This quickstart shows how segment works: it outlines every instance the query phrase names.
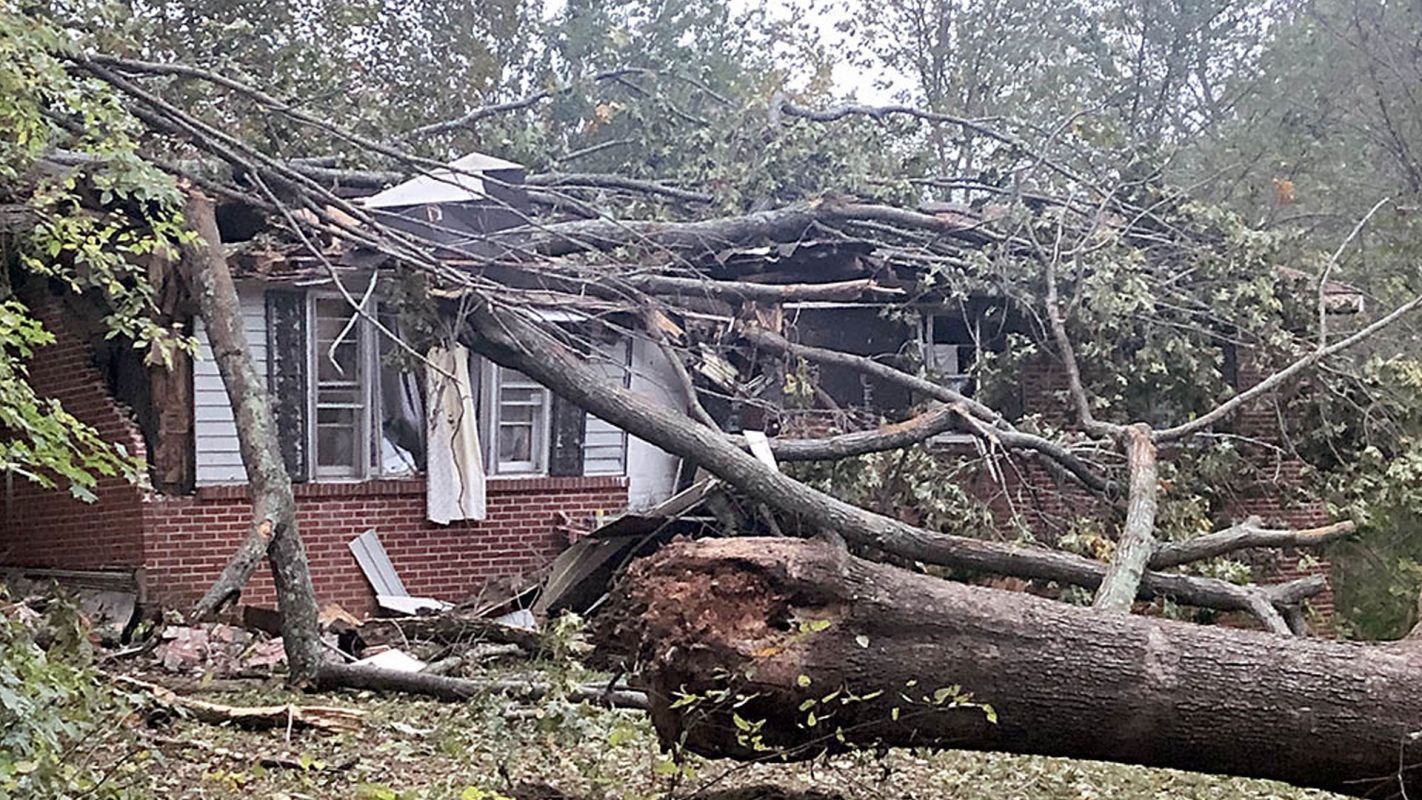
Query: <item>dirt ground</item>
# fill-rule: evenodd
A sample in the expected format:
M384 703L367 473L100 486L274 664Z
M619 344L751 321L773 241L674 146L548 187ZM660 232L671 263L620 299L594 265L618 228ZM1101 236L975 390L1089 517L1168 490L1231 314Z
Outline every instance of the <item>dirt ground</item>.
M662 754L649 725L640 712L607 710L551 699L534 707L495 697L457 704L359 692L336 692L300 698L298 702L358 708L368 712L361 731L342 734L279 730L245 731L183 719L126 721L124 765L114 779L152 798L335 798L365 800L574 800L651 800L658 797L713 800L890 800L920 798L1091 800L1160 798L1318 800L1335 796L1271 783L1097 763L964 752L937 753L900 751L824 759L806 764L737 764L693 759L680 766ZM232 704L287 702L291 696L274 683L236 691L217 691L199 684L191 697Z

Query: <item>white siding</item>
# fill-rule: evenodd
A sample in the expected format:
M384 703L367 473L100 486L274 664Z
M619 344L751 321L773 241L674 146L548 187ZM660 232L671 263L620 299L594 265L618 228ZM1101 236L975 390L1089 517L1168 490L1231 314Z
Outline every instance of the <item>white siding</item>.
M623 475L626 469L627 435L619 428L588 413L585 418L583 453L583 470L585 475ZM608 347L602 358L594 359L589 365L601 373L609 383L627 386L628 342L624 340Z
M247 478L240 458L236 428L226 390L216 367L201 319L196 319L194 332L199 345L198 357L193 366L196 480L199 485L246 482ZM265 382L267 374L267 339L265 298L262 290L242 287L239 291L243 327L256 369Z

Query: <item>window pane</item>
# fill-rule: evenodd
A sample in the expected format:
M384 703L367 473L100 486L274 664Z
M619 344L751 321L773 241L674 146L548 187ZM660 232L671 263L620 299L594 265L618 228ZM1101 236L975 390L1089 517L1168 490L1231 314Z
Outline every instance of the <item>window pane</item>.
M317 457L319 466L328 467L340 467L349 466L355 461L355 434L353 429L349 427L326 426L318 425L317 432Z
M363 439L367 430L368 401L367 376L364 366L366 325L358 321L346 330L355 313L342 298L318 298L313 301L315 318L312 345L315 364L316 446L315 463L328 475L360 477L363 454L366 450Z
M501 410L501 422L508 423L520 423L532 425L542 413L538 408L530 406L504 406Z
M353 332L331 353L331 342L318 342L317 347L318 381L358 381L359 348Z
M380 426L372 456L373 465L381 474L390 475L410 474L425 470L425 410L424 383L420 369L403 370L394 363L398 346L382 335L378 340L380 350L379 387ZM390 330L396 330L396 319L381 313L381 320Z
M497 367L495 384L497 401L495 438L496 470L506 473L537 472L542 470L546 459L548 391L535 381L519 372Z
M516 425L502 425L499 432L499 462L533 462L532 450L533 432L532 426Z

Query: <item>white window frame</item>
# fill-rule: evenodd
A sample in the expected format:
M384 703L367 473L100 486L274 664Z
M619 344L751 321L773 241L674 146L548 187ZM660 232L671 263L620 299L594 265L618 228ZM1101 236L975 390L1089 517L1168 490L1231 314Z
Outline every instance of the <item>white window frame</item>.
M353 468L324 466L320 463L318 426L319 396L319 362L328 355L318 346L317 331L317 306L320 301L339 301L349 309L349 303L339 293L307 292L307 363L309 382L307 402L310 473L313 481L332 480L358 481L368 479L372 474L371 459L372 421L375 417L376 410L373 405L378 399L374 386L376 359L374 346L373 327L363 318L357 318L351 332L359 331L358 367L360 371L358 392L363 399L362 412L357 416L355 441L357 463Z
M504 368L486 359L481 359L480 390L486 457L486 469L490 475L512 477L539 477L547 475L549 459L549 438L551 430L552 392L528 378L542 395L541 412L534 417L531 446L532 460L503 462L499 459L502 404L500 400Z

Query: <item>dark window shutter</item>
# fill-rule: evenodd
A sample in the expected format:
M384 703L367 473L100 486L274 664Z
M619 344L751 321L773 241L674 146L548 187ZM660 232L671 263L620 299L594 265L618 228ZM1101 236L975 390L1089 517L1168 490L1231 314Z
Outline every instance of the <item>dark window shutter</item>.
M549 476L581 476L583 472L583 455L585 415L580 407L555 394L552 396L549 467Z
M309 476L308 437L307 430L308 396L307 321L305 292L289 290L268 290L265 295L266 303L268 362L268 382L282 454L288 473L294 481L306 481Z

